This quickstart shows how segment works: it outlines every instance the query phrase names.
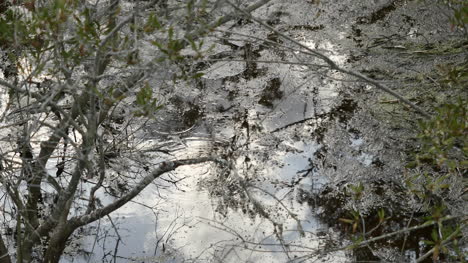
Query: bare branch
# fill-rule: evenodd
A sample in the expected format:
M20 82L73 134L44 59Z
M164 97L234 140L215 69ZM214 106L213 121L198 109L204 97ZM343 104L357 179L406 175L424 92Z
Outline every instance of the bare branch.
M91 213L76 217L71 218L70 221L73 225L77 226L81 226L90 223L103 217L118 209L119 208L135 197L152 182L163 174L175 170L178 166L198 164L206 162L220 162L216 159L211 157L201 157L203 158L191 159L187 159L172 161L167 161L163 162L150 174L145 177L131 190L127 194L108 205Z

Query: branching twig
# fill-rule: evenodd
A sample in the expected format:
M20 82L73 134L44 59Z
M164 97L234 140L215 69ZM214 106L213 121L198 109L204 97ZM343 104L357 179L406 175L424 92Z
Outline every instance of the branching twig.
M372 238L362 242L348 246L342 247L335 249L331 250L333 251L337 251L352 248L356 248L364 246L376 241L377 241L391 237L397 235L407 232L409 232L428 227L438 223L452 220L465 217L468 215L462 215L460 216L448 216L438 221L430 221L423 224L408 228L406 228L390 233L385 234L377 237Z
M296 222L298 226L297 229L302 237L305 237L305 234L301 223L299 219L296 214L291 211L290 210L286 205L273 194L259 187L253 185L249 185L248 187L257 189L271 197L277 201L285 210Z
M422 262L432 254L433 254L436 248L436 246L435 246L427 252L416 260L416 263L420 263ZM452 241L451 239L457 236L460 233L457 231L455 231L445 239L441 244L441 246L446 244Z
M80 226L90 223L102 217L107 215L116 210L125 204L136 196L152 182L157 178L167 172L175 170L178 166L198 164L206 162L213 162L211 161L219 162L220 160L214 158L208 157L201 157L203 158L191 159L187 159L172 161L167 161L163 162L150 174L145 177L131 190L125 195L118 199L112 203L100 209L98 209L89 214L71 218L70 221L73 225Z

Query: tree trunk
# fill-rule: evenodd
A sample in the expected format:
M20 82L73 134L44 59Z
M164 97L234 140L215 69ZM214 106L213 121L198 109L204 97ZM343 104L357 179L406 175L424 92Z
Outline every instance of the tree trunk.
M43 263L59 263L60 258L67 244L69 238L75 229L68 225L67 226L57 227L53 232L48 244L46 252L44 256Z
M5 244L1 235L0 233L0 263L11 263L11 259L7 248Z

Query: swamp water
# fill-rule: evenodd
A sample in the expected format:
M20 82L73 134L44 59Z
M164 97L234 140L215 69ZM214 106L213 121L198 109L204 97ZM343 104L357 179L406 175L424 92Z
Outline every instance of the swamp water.
M354 169L377 166L376 154L386 147L379 145L370 146L364 137L365 131L354 132L347 126L364 124L351 119L358 109L357 99L342 91L352 86L335 79L343 79L342 75L295 63L303 62L321 64L316 60L287 49L274 49L268 41L256 40L245 36L253 36L279 43L284 43L277 35L255 24L236 21L224 26L207 41L216 44L208 62L199 67L205 74L197 83L179 83L166 90L154 90L168 99L167 107L162 110L158 121L147 125L137 136L142 151L167 142L168 159L195 157L210 154L218 154L230 160L231 166L225 169L208 164L183 167L158 179L137 198L112 214L77 233L62 262L303 262L346 262L351 258L343 251L322 255L315 252L329 244L340 245L339 234L334 232L325 221L311 199L332 177L331 172L354 176ZM314 3L319 1L291 1L277 0L253 13L304 45L322 51L341 66L364 59L368 54L357 48L370 44L361 33L365 26L376 36L380 33L373 23L386 20L405 1L342 1L338 3ZM319 156L325 153L335 155L337 161L334 169L321 169ZM329 122L343 126L342 130L331 132L336 138L326 137L323 124ZM294 63L263 63L227 61L231 59L242 59L264 61L286 61ZM339 139L345 140L347 148L331 149ZM101 193L102 203L113 201L107 194ZM401 30L416 31L415 27L403 25ZM155 166L163 158L159 156L153 160ZM395 2L395 8L388 8L387 2ZM361 90L373 90L365 85L360 85ZM55 173L55 164L50 164L51 173ZM370 62L379 55L371 54ZM385 164L390 167L398 167L398 160L395 165Z
M180 85L171 90L169 105L162 112L158 121L148 125L140 135L143 150L168 140L173 141L176 146L170 149L172 158L198 157L204 154L220 154L229 158L233 165L228 170L216 169L210 164L184 167L157 180L137 198L112 214L112 222L107 218L93 225L93 229L74 241L83 251L90 252L89 256L78 257L74 255L66 259L70 262L128 262L286 262L298 258L328 262L344 262L347 258L344 251L322 255L314 255L318 249L337 237L324 221L316 219L314 209L302 198L321 187L327 180L312 165L315 153L322 147L314 137L314 130L331 109L341 84L324 78L319 74L312 74L306 66L275 63L248 63L232 61L214 61L201 69L205 74L199 82L191 86ZM228 25L224 30L231 30L232 34L221 34L232 45L238 46L234 52L229 46L217 44L212 57L229 59L235 53L242 55L251 54L252 60L296 60L291 52L279 52L262 42L250 42L245 36L255 32L258 37L268 38L269 31L250 24L243 27ZM298 30L298 41L312 48L324 49L337 63L344 63L346 56L339 54L332 42L324 40L316 43L306 30ZM271 15L272 10L287 6L280 3L258 12L260 16ZM305 2L286 8L293 10L309 5Z

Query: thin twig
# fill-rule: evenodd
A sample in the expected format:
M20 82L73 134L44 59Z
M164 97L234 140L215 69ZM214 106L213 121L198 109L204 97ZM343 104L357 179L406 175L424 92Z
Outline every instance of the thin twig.
M422 262L428 257L432 254L433 254L437 246L435 246L427 252L416 260L416 263L418 263ZM459 234L459 232L458 231L454 231L451 235L446 238L442 243L441 246L446 244L450 242L452 241L450 240Z

